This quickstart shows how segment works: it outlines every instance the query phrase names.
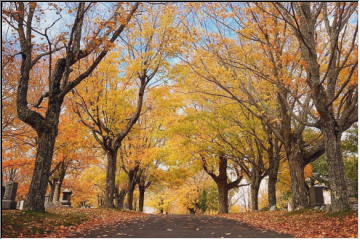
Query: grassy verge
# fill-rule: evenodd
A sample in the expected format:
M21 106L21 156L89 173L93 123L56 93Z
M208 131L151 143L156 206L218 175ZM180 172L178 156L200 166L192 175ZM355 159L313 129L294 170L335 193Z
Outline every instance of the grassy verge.
M58 237L68 237L75 233L79 233L95 227L101 227L102 225L111 224L122 221L127 221L134 218L144 217L146 214L130 211L124 211L116 209L89 209L67 208L53 208L44 213L31 211L7 210L2 211L2 237L15 238L33 237L40 238L49 237L53 238Z
M19 237L46 234L51 232L58 227L62 227L76 225L88 220L88 218L85 214L78 212L44 212L46 213L31 211L27 211L10 210L6 211L2 211L2 235L5 237Z

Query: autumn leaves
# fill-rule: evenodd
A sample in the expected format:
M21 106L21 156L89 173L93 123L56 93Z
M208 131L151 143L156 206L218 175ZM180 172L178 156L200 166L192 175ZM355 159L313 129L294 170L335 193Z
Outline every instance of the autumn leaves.
M5 77L3 81L9 88L5 92L11 100L4 99L6 110L5 123L14 127L2 126L9 134L17 134L23 126L30 126L37 133L29 136L37 138L29 154L36 159L27 202L28 209L44 211L43 205L50 174L59 162L57 158L88 158L88 153L77 152L74 146L68 146L52 161L56 144L67 122L63 118L82 124L80 133L93 146L95 154L106 158L105 185L101 185L104 191L104 207L114 207L114 200L125 190L128 195L128 207L132 208L132 192L137 184L141 193L150 181L155 195L164 193L158 187L165 184L169 190L178 190L175 183L184 184L189 176L197 176L203 169L215 181L218 188L219 210L227 212L227 197L229 189L238 187L240 181L245 178L251 186L252 210L258 209L257 199L261 181L268 176L269 206L277 205L276 192L278 172L287 169L291 180L292 203L300 207L309 207L308 192L303 169L325 153L329 171L333 211L349 209L340 144L342 133L357 121L357 27L352 20L355 15L356 3L196 3L178 4L116 3L101 5L93 3L65 4L49 4L49 9L68 15L71 20L64 33L52 29L62 22L62 17L45 27L38 20L51 13L38 4L8 3L4 8L4 20L21 45L17 46L3 44L7 51L4 57L9 62L3 70ZM127 175L127 184L117 183L122 173ZM16 105L18 118L24 123L17 121L11 107ZM174 174L186 168L191 169L182 176ZM45 43L37 40L34 35L48 39ZM106 9L106 14L99 16L98 9ZM9 159L22 158L9 153ZM13 57L21 51L21 59ZM136 178L130 177L132 170Z

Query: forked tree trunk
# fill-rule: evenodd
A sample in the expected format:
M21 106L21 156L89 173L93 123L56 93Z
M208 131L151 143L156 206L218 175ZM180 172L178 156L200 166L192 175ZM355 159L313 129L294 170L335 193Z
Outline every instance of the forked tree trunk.
M32 179L27 197L25 203L25 208L28 210L41 211L45 211L44 202L45 204L45 196L47 188L49 176L48 172L50 172L53 153L55 141L57 134L57 122L53 127L44 132L38 133L38 143L35 164Z
M328 164L329 174L329 181L331 192L331 211L334 212L345 211L350 209L350 205L348 199L348 194L344 172L344 166L342 157L341 146L341 132L336 131L329 123L330 127L323 129L323 133L325 142L325 146L326 159Z
M219 174L215 176L214 172L210 171L207 166L206 161L204 157L202 157L203 164L203 168L210 176L215 182L217 186L218 193L219 209L219 213L228 213L229 211L228 193L230 189L238 187L238 185L242 178L242 174L240 177L237 170L237 179L232 182L228 183L227 170L228 164L227 166L228 161L227 157L223 156L225 155L221 153L219 155L218 166L218 170Z
M115 184L116 163L117 152L115 151L108 151L107 154L107 161L108 167L107 165L106 179L105 196L104 203L104 207L109 208L114 208L114 204Z

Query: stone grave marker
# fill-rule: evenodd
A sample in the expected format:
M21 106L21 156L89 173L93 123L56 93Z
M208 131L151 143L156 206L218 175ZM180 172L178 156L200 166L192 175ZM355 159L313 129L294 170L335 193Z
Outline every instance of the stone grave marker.
M17 189L18 187L18 183L16 182L8 182L5 187L5 191L4 196L2 200L2 209L16 209L17 204L15 200L16 196Z
M314 207L317 206L323 206L325 204L324 201L323 191L324 187L322 186L314 186L310 188L310 205Z
M19 210L23 210L24 208L24 200L21 200L19 206Z
M61 203L63 206L67 206L70 207L71 205L71 197L72 191L68 189L65 189L63 192L63 196L61 202Z

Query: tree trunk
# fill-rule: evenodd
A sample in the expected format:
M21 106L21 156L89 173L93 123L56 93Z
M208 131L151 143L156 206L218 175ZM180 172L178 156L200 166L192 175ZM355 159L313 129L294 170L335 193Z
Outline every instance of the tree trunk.
M126 194L127 191L122 189L122 191L121 189L118 195L117 202L117 207L120 209L124 209L124 202Z
M298 207L307 207L309 206L308 197L308 192L305 181L304 174L304 169L302 155L299 153L294 152L290 154L288 161L290 174L291 178L292 196L292 200L295 208Z
M55 180L54 182L50 181L49 183L50 187L50 197L49 201L52 202L54 198L55 186Z
M107 162L106 183L105 192L104 207L109 208L114 208L114 201L115 187L115 183L116 163L116 151L108 151L107 154Z
M62 185L64 181L65 175L66 175L67 165L63 162L59 170L60 170L60 174L59 183L58 190L59 190L57 195L55 196L58 202L59 200L60 202L60 197Z
M275 174L270 171L268 177L268 207L276 206L276 187L277 177L277 173Z
M133 210L133 195L135 187L134 185L132 186L129 185L129 187L127 197L127 206L129 210Z
M38 133L38 141L37 150L34 169L32 179L29 190L26 200L25 205L26 210L45 211L44 205L45 201L45 196L47 188L49 176L53 154L55 141L57 134L57 123L45 131Z
M138 186L139 188L139 211L142 212L143 212L144 203L145 191L145 186L138 185L140 186Z
M53 201L55 203L59 201L60 195L60 183L57 179L54 183L54 193L52 203Z
M129 169L128 176L128 198L127 200L128 206L127 206L129 210L133 210L133 195L135 188L137 180L137 174L139 167L140 166L136 166L136 167L130 170Z
M219 197L219 213L228 213L228 191L227 182L218 182L217 185Z
M276 206L277 201L276 200L276 187L278 172L280 164L280 156L281 146L279 146L278 140L271 138L270 141L271 147L269 155L269 161L268 182L268 207L270 208L273 206L277 207Z
M260 184L261 181L260 176L254 176L254 179L252 179L250 188L251 192L250 191L251 201L251 210L256 211L254 210L258 210L258 195Z
M133 200L133 210L136 211L137 211L137 200L136 195Z
M328 164L329 174L329 181L331 192L331 211L336 212L349 210L350 208L346 183L344 172L344 165L342 157L341 146L341 133L331 126L323 129L323 133L325 142L325 147L326 159Z

